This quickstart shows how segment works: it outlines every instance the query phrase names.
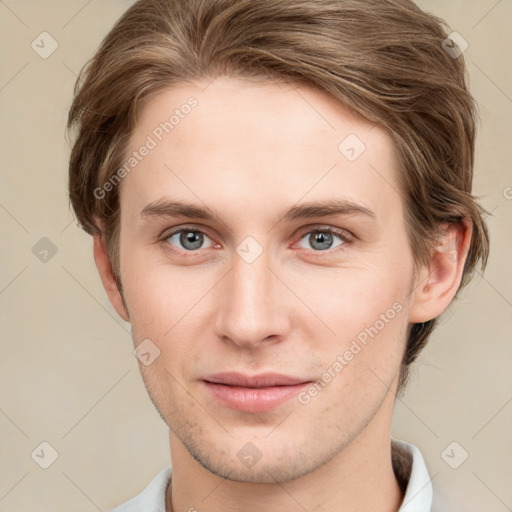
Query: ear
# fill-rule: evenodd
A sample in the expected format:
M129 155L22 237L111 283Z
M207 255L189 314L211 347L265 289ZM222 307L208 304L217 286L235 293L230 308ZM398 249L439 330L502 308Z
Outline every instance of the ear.
M103 239L101 235L93 235L93 240L94 246L93 250L95 263L101 278L105 290L111 303L121 318L128 322L129 320L129 316L122 297L117 285L112 268Z
M439 245L433 248L428 266L422 268L415 285L415 289L412 293L412 300L409 315L409 323L422 323L437 317L449 306L459 287L462 277L465 262L470 245L472 231L470 223L465 217L462 221L441 226L441 236Z

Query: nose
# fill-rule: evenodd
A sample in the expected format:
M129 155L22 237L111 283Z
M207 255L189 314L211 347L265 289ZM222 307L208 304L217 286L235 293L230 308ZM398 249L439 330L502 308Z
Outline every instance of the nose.
M250 264L237 254L233 255L233 265L231 270L222 281L222 285L217 289L218 308L216 312L215 325L216 334L224 341L246 349L254 349L264 343L274 343L282 340L288 335L290 327L289 309L285 304L291 300L290 293L276 275L274 270L269 268L269 263L265 252L255 261Z

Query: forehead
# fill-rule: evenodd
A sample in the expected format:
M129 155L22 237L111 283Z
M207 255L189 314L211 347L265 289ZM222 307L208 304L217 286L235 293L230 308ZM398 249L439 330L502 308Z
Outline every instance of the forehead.
M367 120L327 94L309 87L282 83L258 83L232 78L219 78L209 83L183 83L163 91L149 100L143 108L131 138L127 158L144 146L151 146L122 183L121 203L124 195L130 195L130 209L141 211L147 203L166 197L178 197L198 202L204 199L210 208L245 212L270 211L285 204L294 204L302 199L310 201L341 196L367 204L384 214L392 207L397 208L400 198L396 176L396 162L391 138L383 128Z

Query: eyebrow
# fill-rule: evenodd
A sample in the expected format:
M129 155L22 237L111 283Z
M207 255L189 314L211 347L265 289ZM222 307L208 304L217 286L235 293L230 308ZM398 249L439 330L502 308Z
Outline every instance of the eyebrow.
M279 221L291 221L300 219L338 215L364 215L374 219L376 218L376 214L364 204L354 202L347 199L333 199L306 203L293 206L282 214L279 218ZM216 212L207 206L199 206L194 204L176 200L165 200L161 199L146 205L140 213L140 218L161 217L183 217L193 219L201 219L210 221L214 221L221 224L225 224L224 222Z

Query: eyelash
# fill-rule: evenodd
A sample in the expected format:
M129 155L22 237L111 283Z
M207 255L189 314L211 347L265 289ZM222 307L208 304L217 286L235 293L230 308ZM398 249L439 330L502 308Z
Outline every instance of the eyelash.
M353 241L354 237L352 234L344 230L329 227L321 227L317 226L301 233L295 243L300 241L307 235L315 233L328 233L331 235L337 236L342 242L341 244L333 249L319 250L305 250L314 258L321 258L325 255L331 255L338 252L344 251L349 244ZM211 237L202 230L194 226L186 226L180 226L180 228L169 232L165 232L160 238L159 241L165 245L167 249L175 253L185 254L184 257L193 258L200 252L200 249L189 251L178 249L172 246L168 241L172 236L182 232L190 231L204 235L213 241Z

